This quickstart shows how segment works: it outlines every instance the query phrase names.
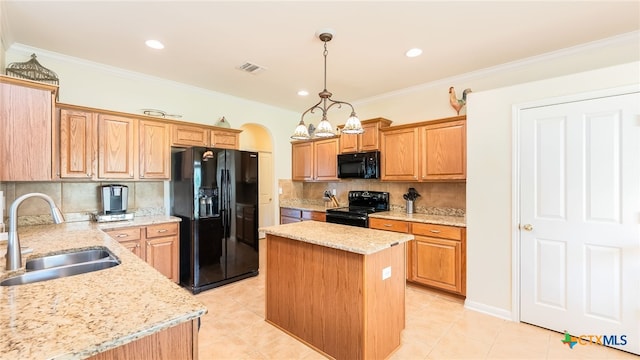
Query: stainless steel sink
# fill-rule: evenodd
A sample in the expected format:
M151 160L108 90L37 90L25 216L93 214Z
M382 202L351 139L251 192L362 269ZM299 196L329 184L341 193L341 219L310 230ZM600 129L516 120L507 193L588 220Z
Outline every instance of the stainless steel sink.
M33 259L29 259L26 263L26 271L39 270L62 266L83 263L104 259L115 259L112 253L105 248L101 248L99 249L90 249L67 253L45 256Z
M87 249L61 254L50 255L39 258L28 260L26 266L26 272L22 274L10 277L0 282L0 286L9 286L26 284L82 274L110 268L121 264L120 260L106 248L98 249Z

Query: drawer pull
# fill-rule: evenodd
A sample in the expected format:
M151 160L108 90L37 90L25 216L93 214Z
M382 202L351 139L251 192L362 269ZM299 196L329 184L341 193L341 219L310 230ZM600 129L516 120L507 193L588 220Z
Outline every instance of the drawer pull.
M164 233L168 231L167 229L161 229L157 230L157 233Z
M394 225L390 224L384 224L385 227L391 227Z
M441 232L440 230L430 230L431 233L436 233L437 234Z
M114 236L117 238L122 238L130 236L127 234L121 233L123 234L118 234Z

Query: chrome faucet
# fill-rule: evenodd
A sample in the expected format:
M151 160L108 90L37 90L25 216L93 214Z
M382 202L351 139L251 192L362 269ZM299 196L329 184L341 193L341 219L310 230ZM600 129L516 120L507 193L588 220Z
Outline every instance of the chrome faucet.
M43 199L49 203L53 220L56 225L64 222L64 217L50 196L42 193L28 193L17 198L12 204L10 208L9 219L9 230L7 246L6 263L6 270L17 270L22 266L21 251L17 228L17 210L21 203L25 200L32 197L38 197Z

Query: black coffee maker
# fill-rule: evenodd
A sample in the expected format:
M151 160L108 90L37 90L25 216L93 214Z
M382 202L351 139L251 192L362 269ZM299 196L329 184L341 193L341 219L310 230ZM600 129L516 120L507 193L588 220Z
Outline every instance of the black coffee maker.
M101 186L101 194L104 214L119 214L126 213L127 209L128 199L128 189L127 185L113 184Z

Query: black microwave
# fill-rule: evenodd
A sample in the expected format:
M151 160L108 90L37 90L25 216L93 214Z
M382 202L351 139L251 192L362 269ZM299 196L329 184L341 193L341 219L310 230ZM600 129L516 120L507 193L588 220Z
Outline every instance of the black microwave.
M356 153L346 154L341 154L337 155L338 178L351 178L374 179L379 179L380 157L380 151L375 151L373 152Z

